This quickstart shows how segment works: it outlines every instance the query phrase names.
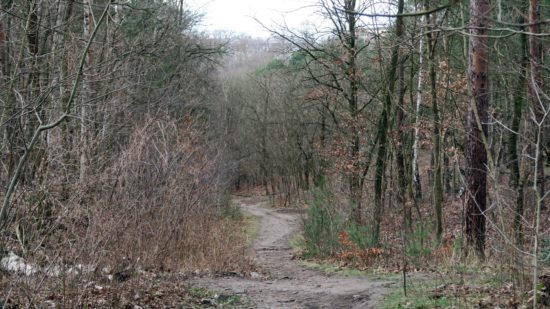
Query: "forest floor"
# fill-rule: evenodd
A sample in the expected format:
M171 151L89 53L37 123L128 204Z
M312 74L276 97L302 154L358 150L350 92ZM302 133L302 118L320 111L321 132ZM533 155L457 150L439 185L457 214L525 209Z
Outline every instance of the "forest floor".
M251 308L378 308L382 300L389 292L390 282L376 281L365 276L347 277L340 274L329 274L322 271L304 267L295 259L290 242L299 231L301 223L301 215L299 210L269 208L264 206L263 200L258 198L245 198L238 200L243 210L258 218L261 222L257 237L252 247L252 253L258 268L258 273L252 273L251 278L233 276L196 278L191 280L191 285L208 289L221 291L231 294L241 295L244 303Z
M132 270L126 278L113 280L101 275L72 282L62 277L45 278L38 276L19 276L0 271L0 291L7 292L0 296L0 307L12 308L21 307L34 307L26 304L38 304L42 307L143 308L175 307L183 308L393 308L522 308L520 304L528 302L531 295L516 289L506 274L506 265L481 264L462 262L452 255L436 263L433 259L420 265L418 269L410 265L410 272L407 276L407 295L402 294L400 269L397 256L390 256L383 265L356 269L331 260L300 260L299 248L295 248L304 216L302 209L270 207L267 197L255 196L234 198L234 205L239 206L242 212L238 222L249 237L238 237L240 244L249 240L248 256L243 250L242 258L251 257L250 266L242 269L227 262L222 269L233 270L225 272L202 270L175 272L160 272L156 270ZM548 268L541 270L541 279L547 287L550 279ZM387 242L398 242L397 237L389 235ZM235 242L234 236L228 234L227 241ZM550 298L546 297L543 304L550 305ZM445 222L458 224L449 217ZM388 225L385 230L398 229ZM422 260L430 256L418 256Z

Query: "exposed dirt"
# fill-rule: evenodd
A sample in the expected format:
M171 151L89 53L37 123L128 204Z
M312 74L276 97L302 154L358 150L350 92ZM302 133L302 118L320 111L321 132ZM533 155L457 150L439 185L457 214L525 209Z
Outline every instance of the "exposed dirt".
M254 279L235 277L207 278L195 279L193 285L241 295L251 308L378 308L381 300L388 291L389 282L376 282L364 277L347 277L336 274L327 274L320 271L305 268L292 258L292 249L288 243L299 230L301 225L301 218L299 212L282 209L271 209L262 207L262 202L240 199L241 207L261 219L261 229L253 247L253 252L256 263L267 276L258 276Z

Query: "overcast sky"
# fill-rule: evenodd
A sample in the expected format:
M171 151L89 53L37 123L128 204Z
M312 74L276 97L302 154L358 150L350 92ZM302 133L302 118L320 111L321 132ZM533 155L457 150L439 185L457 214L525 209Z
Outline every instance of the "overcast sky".
M205 15L201 28L211 31L218 30L228 30L237 33L245 33L257 37L268 37L269 35L253 18L260 20L267 26L271 26L284 23L293 28L301 27L306 23L316 22L313 15L314 9L311 5L316 2L313 0L187 0L191 9L204 13Z

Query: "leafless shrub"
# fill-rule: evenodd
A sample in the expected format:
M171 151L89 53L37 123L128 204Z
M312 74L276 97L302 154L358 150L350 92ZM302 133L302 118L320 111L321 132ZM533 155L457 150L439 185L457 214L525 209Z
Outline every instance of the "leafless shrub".
M104 276L125 270L132 273L137 269L174 271L193 271L197 269L213 272L222 271L244 271L250 268L250 260L246 258L247 247L242 223L223 216L223 210L228 199L222 199L227 185L219 163L222 150L206 143L204 131L189 116L180 122L167 118L146 117L145 121L136 125L124 151L104 170L99 170L89 176L84 187L80 182L70 185L67 199L63 200L60 192L45 189L32 191L23 189L17 197L12 217L17 218L3 237L9 248L26 257L43 270L40 275L29 278L22 277L3 286L22 297L43 292L42 280L46 280L51 288L73 286L93 274ZM77 302L78 292L72 291L73 294L64 296ZM57 269L60 275L48 273L48 269ZM33 298L27 298L24 303L37 303Z

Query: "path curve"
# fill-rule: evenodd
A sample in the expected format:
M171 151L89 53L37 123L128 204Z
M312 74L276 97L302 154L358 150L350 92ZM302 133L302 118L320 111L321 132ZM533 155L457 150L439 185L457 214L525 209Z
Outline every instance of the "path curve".
M289 244L293 236L301 229L301 216L298 212L287 209L274 209L262 207L262 202L252 202L245 198L238 200L241 207L261 220L261 227L253 248L253 253L258 266L270 275L266 278L259 278L255 279L234 277L210 278L202 278L192 284L203 287L243 295L245 299L251 303L250 308L377 308L387 291L388 282L373 281L365 277L347 277L336 274L327 274L323 272L306 268L300 265L292 259L292 249Z

